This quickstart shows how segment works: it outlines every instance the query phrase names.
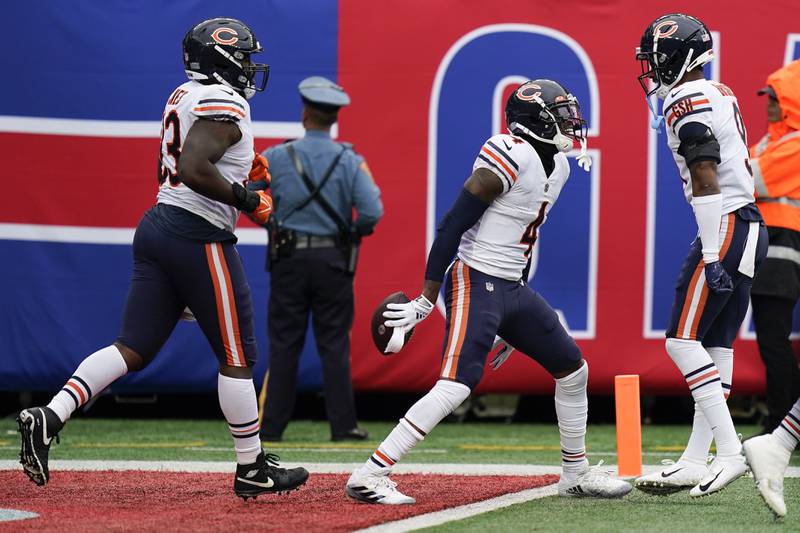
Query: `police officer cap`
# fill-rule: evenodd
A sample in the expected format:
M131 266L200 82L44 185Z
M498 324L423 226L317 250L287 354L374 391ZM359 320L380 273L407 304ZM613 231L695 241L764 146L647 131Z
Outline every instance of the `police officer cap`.
M342 87L323 77L317 76L312 76L301 81L298 87L301 96L305 101L323 106L338 107L346 106L350 104L350 98Z

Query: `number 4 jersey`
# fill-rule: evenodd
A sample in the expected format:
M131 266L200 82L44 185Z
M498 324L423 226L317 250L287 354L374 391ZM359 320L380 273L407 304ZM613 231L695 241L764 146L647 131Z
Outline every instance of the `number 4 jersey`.
M555 166L549 177L545 171L539 155L529 143L516 136L501 134L492 137L482 146L472 169L485 168L497 175L503 185L503 191L491 204L476 224L462 236L457 256L470 267L492 276L514 281L521 279L530 257L532 249L538 235L538 229L544 222L549 211L557 199L569 176L570 168L566 156L561 153L555 154Z
M679 134L682 127L692 122L701 123L710 129L719 143L721 163L717 167L718 179L723 201L723 215L732 212L743 206L754 202L754 186L748 158L749 156L745 129L735 96L731 90L722 84L702 79L684 83L672 90L664 101L663 110L668 137L668 143L680 172L684 187L684 192L687 203L692 201L692 185L690 173L683 156L677 154L680 143Z
M163 115L159 164L159 190L156 203L177 206L198 215L217 227L233 232L239 213L234 207L208 198L192 190L182 183L178 171L178 163L183 144L192 125L199 119L235 122L241 133L241 139L226 150L215 166L226 181L242 183L247 177L251 167L254 155L253 137L249 106L246 100L232 89L219 84L203 85L193 80L178 87L168 99Z

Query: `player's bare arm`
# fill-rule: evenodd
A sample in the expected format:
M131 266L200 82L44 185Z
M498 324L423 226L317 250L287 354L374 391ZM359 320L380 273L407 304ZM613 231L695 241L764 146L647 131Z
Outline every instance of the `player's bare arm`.
M236 123L224 121L198 120L192 126L187 135L178 165L178 171L181 181L193 190L211 199L231 205L236 205L236 200L230 183L224 179L215 165L222 157L228 148L241 139L241 133Z
M272 202L269 193L263 190L249 191L237 182L229 183L221 174L214 163L220 160L227 150L241 139L241 132L235 122L228 121L197 120L187 134L179 164L178 173L183 183L192 190L209 198L235 207L249 216L257 224L266 224L272 210Z

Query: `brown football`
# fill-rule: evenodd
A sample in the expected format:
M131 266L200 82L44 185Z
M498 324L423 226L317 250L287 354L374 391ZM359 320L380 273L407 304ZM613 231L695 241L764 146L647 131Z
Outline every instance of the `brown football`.
M387 304L392 303L405 303L411 300L402 292L398 291L387 296L378 306L373 313L371 323L371 328L372 338L377 350L383 355L389 356L394 354L385 352L387 345L392 336L393 328L384 326L385 319L382 314L388 310ZM414 332L413 328L406 333L404 346L408 343Z

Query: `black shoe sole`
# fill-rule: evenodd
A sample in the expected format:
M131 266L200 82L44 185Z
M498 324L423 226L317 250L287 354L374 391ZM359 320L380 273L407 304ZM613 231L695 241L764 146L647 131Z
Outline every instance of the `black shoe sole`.
M634 485L634 488L649 495L662 496L666 496L689 490L694 486L659 485L654 483L652 484L644 484Z
M242 498L243 501L247 501L251 497L254 501L259 495L272 494L284 495L298 490L307 483L308 477L303 482L291 488L268 489L249 491L238 491L234 489L235 496Z
M34 417L25 411L23 411L17 416L18 430L21 435L20 461L27 476L38 486L44 486L48 481L47 475L45 476L43 467L36 453L33 443L33 432L32 428L35 423Z

